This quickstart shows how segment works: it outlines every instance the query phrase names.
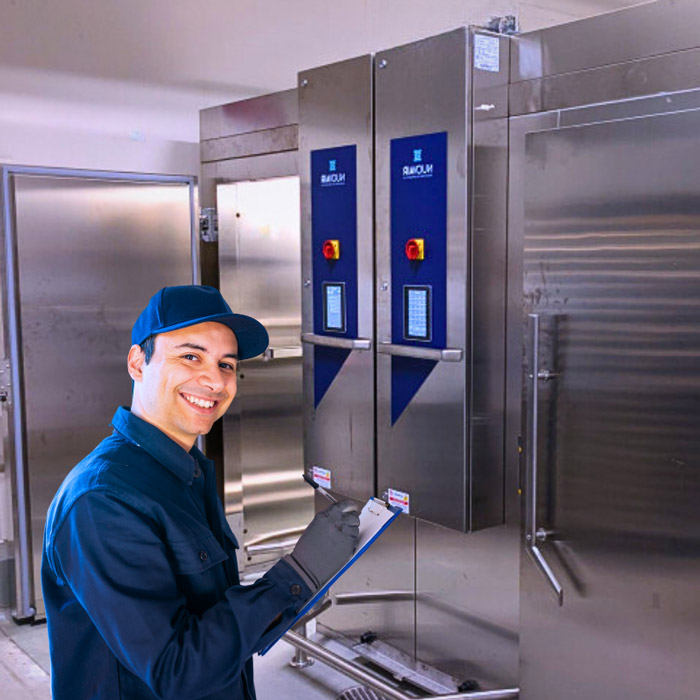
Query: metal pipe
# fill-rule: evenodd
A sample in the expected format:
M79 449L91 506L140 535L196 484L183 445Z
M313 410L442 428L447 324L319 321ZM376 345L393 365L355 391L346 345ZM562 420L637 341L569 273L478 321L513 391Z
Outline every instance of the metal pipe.
M348 338L339 338L309 333L303 333L301 337L302 342L307 344L324 346L352 350L357 350L366 351L371 349L371 339L359 338L354 339Z
M414 596L414 592L405 590L394 590L390 591L381 591L359 592L339 593L334 595L334 601L336 605L349 605L367 603L379 603L389 601L400 601L413 600Z
M436 696L412 697L404 693L369 671L355 663L347 660L336 654L290 630L284 635L284 639L295 647L314 657L329 666L375 690L391 700L517 700L519 696L519 688L514 688L486 691L467 692Z

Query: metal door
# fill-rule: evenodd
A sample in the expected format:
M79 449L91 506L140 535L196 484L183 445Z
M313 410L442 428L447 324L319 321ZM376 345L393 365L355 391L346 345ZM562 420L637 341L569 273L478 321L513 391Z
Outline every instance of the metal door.
M377 54L375 61L376 169L377 447L377 489L417 517L458 530L471 531L504 523L503 414L504 410L505 248L505 171L504 148L508 47L506 38L461 29ZM473 89L478 85L483 103L477 102L472 113ZM481 120L478 136L475 122L482 117L494 119L490 125ZM486 175L476 184L475 165Z
M131 381L126 370L131 326L153 292L166 285L192 283L194 270L192 221L193 183L190 178L158 177L9 168L4 171L5 232L6 353L11 365L11 440L16 518L15 537L16 617L23 618L44 614L39 573L45 516L50 501L67 472L110 432L109 423L117 405L130 403Z
M263 356L242 363L239 375L239 395L225 418L224 453L226 468L225 496L228 515L233 515L233 524L242 527L247 559L242 564L257 567L279 557L281 551L293 544L294 537L313 516L313 492L302 480L302 353L300 341L301 307L300 263L300 210L299 177L291 176L219 184L217 188L217 206L219 221L220 288L224 296L235 308L260 320L270 334L270 347ZM235 514L236 503L242 503L243 521ZM240 495L230 491L241 488Z
M527 497L526 548L530 556L523 557L521 612L522 697L526 700L620 700L696 699L700 680L700 608L697 604L697 582L700 578L700 430L700 199L697 192L700 179L700 110L583 125L528 134L526 143L524 292L529 318L527 333Z
M304 373L304 462L307 472L330 490L363 501L375 494L374 322L373 231L372 57L364 56L307 71L299 74L300 173L302 180L302 242ZM324 244L336 245L335 253L324 258ZM327 308L337 301L337 318L331 318Z

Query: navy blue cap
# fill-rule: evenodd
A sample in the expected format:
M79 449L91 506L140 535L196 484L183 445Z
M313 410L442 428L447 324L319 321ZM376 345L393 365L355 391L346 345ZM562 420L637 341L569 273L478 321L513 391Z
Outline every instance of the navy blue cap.
M132 344L141 344L150 336L206 322L219 322L229 327L235 334L238 344L238 359L247 359L262 354L268 346L269 336L263 325L254 318L233 312L219 291L213 287L200 285L184 285L163 288L153 296L134 324L132 331Z

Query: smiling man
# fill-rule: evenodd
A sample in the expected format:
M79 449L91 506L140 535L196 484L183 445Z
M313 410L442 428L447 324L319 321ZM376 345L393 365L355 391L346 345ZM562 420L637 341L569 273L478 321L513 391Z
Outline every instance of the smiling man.
M133 383L132 408L119 407L111 424L115 431L69 473L50 506L45 531L42 582L48 623L54 700L122 699L144 700L152 698L254 700L252 656L280 634L309 597L349 558L357 544L359 517L351 503L339 503L315 516L292 552L251 586L240 586L235 551L238 547L217 496L213 464L194 445L197 436L206 434L228 408L237 393L237 362L261 354L269 344L266 330L255 318L233 313L217 289L203 286L165 287L153 297L134 325L127 365Z

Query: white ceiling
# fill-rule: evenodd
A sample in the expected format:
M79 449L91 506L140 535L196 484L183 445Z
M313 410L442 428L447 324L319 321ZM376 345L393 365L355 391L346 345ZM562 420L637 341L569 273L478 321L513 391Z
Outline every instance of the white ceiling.
M154 84L205 93L257 94L294 85L298 70L410 41L470 22L482 22L493 14L518 13L524 30L632 5L642 0L167 0L0 0L0 63L2 67L134 83Z
M6 126L13 126L29 144L32 129L59 129L111 135L138 140L151 136L181 142L198 141L198 112L201 108L295 86L297 71L393 46L469 23L484 23L491 15L516 14L524 31L633 5L643 0L0 0L0 127L7 135L0 134L0 159L22 160Z

